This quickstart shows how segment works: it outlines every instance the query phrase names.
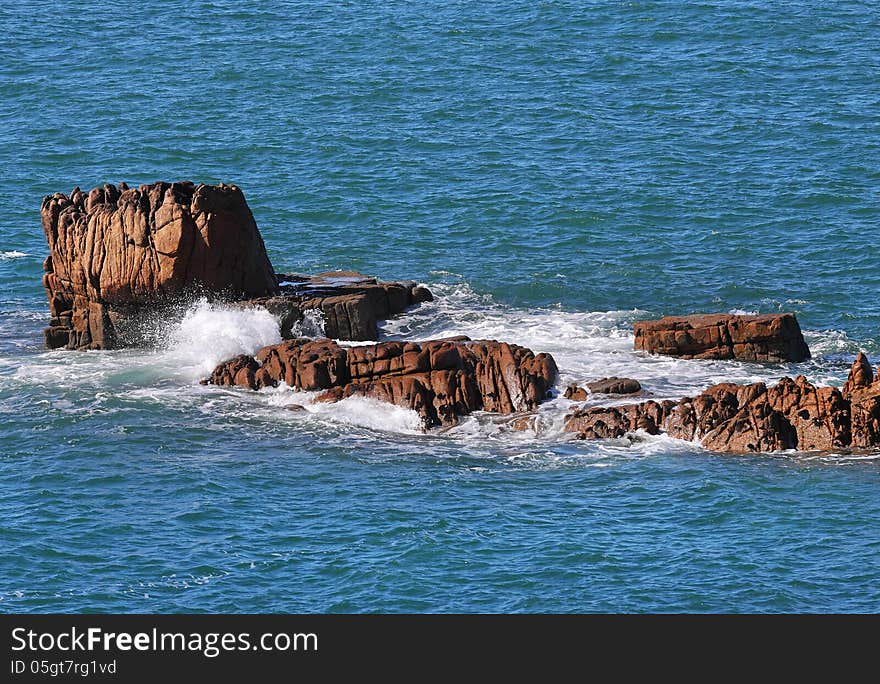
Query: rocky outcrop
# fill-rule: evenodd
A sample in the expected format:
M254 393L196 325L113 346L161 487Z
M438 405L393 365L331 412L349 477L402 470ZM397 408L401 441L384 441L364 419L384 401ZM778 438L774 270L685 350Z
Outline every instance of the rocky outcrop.
M323 391L318 401L336 401L355 395L371 397L416 411L427 427L456 424L459 417L479 410L508 414L533 409L546 397L555 380L557 369L553 358L547 354L535 354L526 348L497 341L473 341L460 337L419 343L394 341L365 346L344 347L329 339L294 339L260 349L255 356L239 356L219 365L205 382L210 384L245 387L254 390L276 386L283 382L293 388L310 391Z
M875 375L867 358L864 354L860 353L853 366L848 379L842 389L843 397L850 402L852 443L853 448L870 448L880 444L880 376Z
M43 282L50 302L51 322L44 335L48 348L104 349L140 343L142 323L194 295L265 306L282 320L282 336L292 336L309 311L319 311L325 334L338 339L365 340L377 339L377 322L399 313L411 305L432 299L428 290L413 283L385 283L358 273L338 272L307 276L275 276L259 231L241 190L233 185L196 185L190 182L158 183L132 188L107 184L86 194L75 187L69 196L59 193L44 198L40 215L51 255L45 260Z
M231 299L267 295L276 291L277 283L260 234L239 187L228 185L209 186L185 182L143 185L138 188L107 185L85 194L76 187L69 196L57 193L44 199L40 213L50 252L45 264L43 282L49 298L52 321L45 338L48 347L89 348L109 348L125 342L126 320L136 319L142 309L160 306L190 291L209 291Z
M587 383L584 388L572 384L567 387L564 393L565 398L575 401L585 401L589 396L589 394L619 394L623 395L632 394L636 394L642 390L641 384L637 380L629 378L619 378L614 376Z
M672 401L658 402L652 400L647 402L606 407L594 407L577 410L566 416L565 431L577 433L579 439L610 439L622 437L637 430L642 430L650 434L658 434L665 420L675 405Z
M378 322L399 314L415 304L433 300L432 292L412 281L396 282L383 282L359 272L324 272L313 276L296 274L279 276L279 292L275 296L251 300L252 304L262 305L280 319L282 338L296 337L308 312L318 312L323 326L322 334L334 339L360 341L378 340Z
M669 316L656 320L642 321L634 324L635 348L649 353L693 359L736 359L746 361L773 363L784 362L799 362L810 358L810 351L804 340L800 327L793 313L757 315L730 315L726 314L696 315L681 317Z
M713 451L734 453L765 452L781 450L823 451L880 447L880 380L873 375L867 359L861 353L853 365L843 391L833 387L816 387L803 376L784 378L772 387L759 383L744 385L725 383L712 386L695 398L685 398L678 402L648 402L610 407L593 407L576 410L566 417L566 430L584 439L621 437L638 429L654 434L664 432L674 438L697 442Z

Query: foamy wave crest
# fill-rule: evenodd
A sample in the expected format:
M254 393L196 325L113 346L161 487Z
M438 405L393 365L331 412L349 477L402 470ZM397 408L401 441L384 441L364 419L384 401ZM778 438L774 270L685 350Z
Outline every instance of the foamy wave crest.
M848 337L844 331L836 330L826 330L822 331L804 331L804 337L811 351L814 356L828 356L836 354L856 354L862 349L862 345L858 342Z
M29 254L14 250L12 251L6 251L0 252L0 260L4 260L15 259L29 256Z
M314 400L320 393L294 390L282 383L278 387L263 390L259 393L270 406L287 409L292 406L300 406L304 411L293 412L292 416L302 416L311 419L317 418L339 424L356 426L378 431L409 434L422 434L421 418L416 412L375 399L357 396L353 396L334 403L319 402Z
M211 303L204 299L196 302L169 331L167 355L170 361L178 362L189 374L204 375L211 372L220 362L241 354L252 354L262 347L281 342L279 321L266 310L261 308L237 307Z

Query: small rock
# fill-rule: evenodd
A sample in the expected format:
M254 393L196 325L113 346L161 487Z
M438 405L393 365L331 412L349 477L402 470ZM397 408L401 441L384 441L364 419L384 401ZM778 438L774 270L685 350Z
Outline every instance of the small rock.
M627 378L609 377L598 380L594 382L587 383L586 387L593 393L614 394L633 394L641 391L642 387L638 380Z

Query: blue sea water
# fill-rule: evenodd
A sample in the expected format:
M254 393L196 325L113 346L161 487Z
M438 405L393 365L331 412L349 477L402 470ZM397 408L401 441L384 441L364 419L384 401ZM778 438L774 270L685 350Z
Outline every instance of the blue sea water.
M43 195L105 183L187 179L242 186L278 271L356 269L388 279L412 277L430 285L438 299L384 325L384 336L423 339L453 333L504 339L555 355L563 384L616 374L636 377L657 397L678 398L718 381L768 380L802 372L819 384L840 383L858 349L880 362L880 272L874 254L880 228L880 19L869 2L228 2L86 3L7 3L0 14L0 612L797 611L880 611L880 459L854 454L723 456L661 437L628 442L573 443L559 429L568 404L560 396L541 408L542 431L516 433L491 416L475 416L453 430L423 434L407 411L360 399L320 406L295 392L235 393L197 384L218 360L274 340L273 320L196 301L182 320L158 323L156 349L90 353L47 352L40 346L49 311L39 278L46 248L38 213ZM650 358L632 352L631 323L639 318L704 311L770 311L795 310L815 355L808 363L780 367Z

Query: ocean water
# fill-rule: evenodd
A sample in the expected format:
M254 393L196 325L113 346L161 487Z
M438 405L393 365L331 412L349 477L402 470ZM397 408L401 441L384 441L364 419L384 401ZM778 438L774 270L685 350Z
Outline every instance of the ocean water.
M560 385L616 374L638 378L655 397L679 398L720 380L768 380L802 372L819 384L840 383L860 348L880 364L880 272L874 254L880 228L880 27L873 4L865 2L638 2L348 3L118 2L106 7L62 0L9 4L0 16L0 612L797 611L880 611L880 458L847 454L718 455L662 437L591 443L571 441L560 429L569 402L558 396L542 407L540 432L512 432L493 416L473 416L452 430L421 433L413 413L364 399L314 406L309 395L288 390L248 393L198 385L218 360L277 340L272 317L194 301L181 319L155 322L155 348L109 352L45 352L40 343L49 312L39 278L46 249L38 212L44 194L105 183L187 179L238 184L245 192L279 272L356 269L388 279L412 277L432 287L438 299L383 325L385 338L425 339L449 333L503 339L554 354L561 369ZM772 312L796 311L815 358L803 364L775 367L643 357L632 352L631 322L642 318L699 311Z

